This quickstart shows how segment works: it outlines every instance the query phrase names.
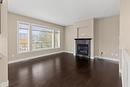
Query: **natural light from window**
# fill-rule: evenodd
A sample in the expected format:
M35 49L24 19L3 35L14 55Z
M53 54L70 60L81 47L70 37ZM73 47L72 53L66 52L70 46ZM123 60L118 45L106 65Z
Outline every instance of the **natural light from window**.
M56 48L60 48L60 30L58 29L53 29L37 25L22 22L18 22L18 39L17 37L18 41L17 39L18 43L18 53L22 53L32 51L38 50L51 49Z
M20 24L17 26L19 26L18 39L18 52L28 52L29 50L29 24L22 23L18 23Z
M53 43L54 37L53 39L54 34L54 30L50 29L48 29L41 27L33 25L32 28L32 50L34 50L42 48L54 48Z

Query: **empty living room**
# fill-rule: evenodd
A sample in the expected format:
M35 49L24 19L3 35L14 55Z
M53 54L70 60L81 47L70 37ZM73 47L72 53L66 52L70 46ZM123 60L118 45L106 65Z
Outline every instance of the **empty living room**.
M130 87L130 30L130 0L0 0L0 87Z

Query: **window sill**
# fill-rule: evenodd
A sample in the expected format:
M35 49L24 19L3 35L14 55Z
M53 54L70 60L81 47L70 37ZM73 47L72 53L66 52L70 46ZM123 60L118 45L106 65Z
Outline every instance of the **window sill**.
M58 48L44 48L32 50L31 52L39 51L43 51L50 50L60 49L60 47Z

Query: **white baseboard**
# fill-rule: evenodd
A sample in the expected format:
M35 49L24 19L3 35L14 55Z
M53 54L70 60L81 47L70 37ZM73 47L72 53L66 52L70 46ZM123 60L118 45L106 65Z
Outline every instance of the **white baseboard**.
M91 57L91 59L94 59L94 57Z
M77 55L73 52L69 51L64 51L64 52L72 54L75 56ZM89 58L94 59L93 55L92 57Z
M74 52L68 51L64 51L64 52L72 54L74 54Z
M56 54L65 52L68 53L74 54L74 52L68 51L58 51L60 52L55 52L47 54L40 55L26 58L21 59L12 61L9 61L8 64L10 64L20 62L29 60L37 58L46 56ZM105 57L95 56L95 58L105 59L105 60L118 61L116 62L120 61L117 59ZM94 57L90 58L93 59L94 59Z
M122 69L119 69L119 71L122 75Z
M122 70L119 69L119 74L122 79Z
M8 87L9 86L9 82L8 81L6 82L0 83L0 87Z
M34 59L41 57L47 56L60 53L63 53L65 51L58 51L60 52L55 52L47 54L40 55L36 56L30 57L25 58L12 61L9 61L8 64L10 64L20 62L29 60Z
M108 60L116 62L119 62L119 59L111 58L107 57L95 56L95 58L101 59Z

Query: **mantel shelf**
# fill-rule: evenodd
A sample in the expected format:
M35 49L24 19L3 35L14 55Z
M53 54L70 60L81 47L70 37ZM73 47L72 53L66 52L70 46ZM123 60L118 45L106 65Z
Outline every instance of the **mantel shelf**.
M92 40L92 38L77 38L74 40Z

